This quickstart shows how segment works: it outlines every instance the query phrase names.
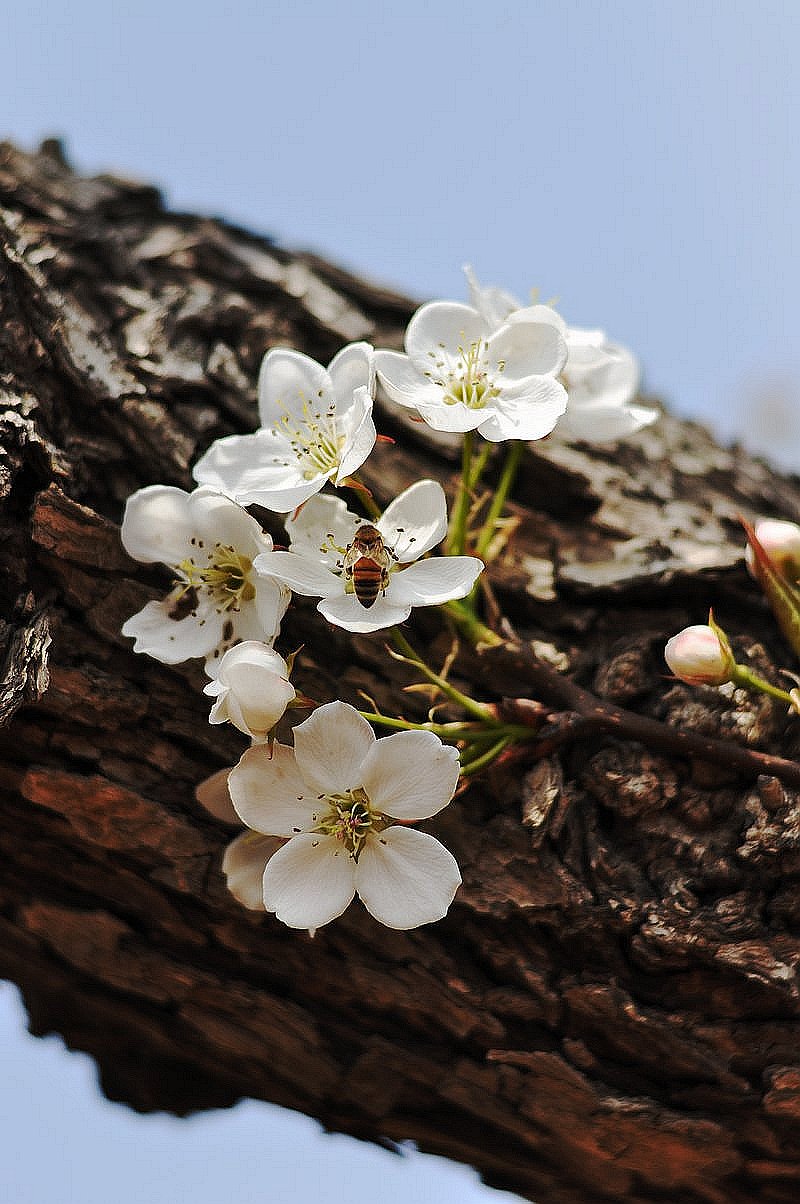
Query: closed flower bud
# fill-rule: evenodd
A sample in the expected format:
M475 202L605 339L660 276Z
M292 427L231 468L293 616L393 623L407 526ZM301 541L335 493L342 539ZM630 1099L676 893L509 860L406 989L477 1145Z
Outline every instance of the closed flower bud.
M211 724L228 721L253 740L263 741L284 713L288 705L295 697L295 691L288 679L288 669L285 661L270 647L257 641L245 641L226 652L220 661L216 678L206 686L204 692L215 698L209 717Z
M676 677L690 685L722 685L730 680L735 666L735 660L727 643L709 625L693 625L684 629L667 642L664 654L668 665Z
M793 582L800 580L800 525L790 521L774 519L763 519L755 524L755 533L758 540L780 573ZM753 573L753 555L749 546L746 551L746 562L749 570Z

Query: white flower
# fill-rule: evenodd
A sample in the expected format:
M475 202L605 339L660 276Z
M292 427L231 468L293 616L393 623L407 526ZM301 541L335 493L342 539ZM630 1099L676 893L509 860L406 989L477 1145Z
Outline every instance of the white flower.
M373 552L368 565L353 564L357 550L357 533L372 526L347 509L344 500L323 494L310 500L286 525L291 539L290 551L261 554L255 562L256 570L278 578L297 593L323 598L317 608L329 622L354 632L370 632L405 622L414 606L435 605L468 595L484 565L480 559L467 556L420 558L444 538L447 528L446 498L441 486L431 479L416 482L393 501L375 525L382 551ZM373 572L378 595L366 606L358 599L359 581L363 572Z
M494 286L481 287L468 265L465 269L472 304L482 315L489 326L496 327L505 322L528 321L532 315L548 310L558 324L567 345L568 357L560 377L569 393L566 411L558 422L558 428L575 440L594 442L620 439L652 423L658 416L656 410L633 404L639 384L639 366L633 354L625 347L608 341L602 331L567 326L556 312L547 306L522 307L514 296Z
M219 662L216 678L206 685L203 692L215 699L209 717L209 723L218 724L228 721L255 741L263 741L284 713L288 705L296 696L295 690L288 680L289 672L286 662L274 649L261 642L245 641L226 651Z
M274 837L261 835L252 831L246 831L234 839L227 847L223 856L222 870L225 875L228 889L238 902L248 909L264 912L263 879L265 868L270 857L282 843Z
M437 814L452 799L459 777L458 754L430 732L405 731L377 740L370 726L353 707L338 701L324 705L294 730L295 747L256 745L247 752L230 775L230 794L243 823L258 833L291 838L270 860L263 875L264 906L290 927L314 929L342 914L357 892L369 912L382 923L395 929L408 929L443 918L461 881L456 860L435 838L402 825Z
M406 355L391 351L376 351L376 363L381 380L389 395L400 404L414 409L436 430L464 432L476 429L486 439L494 442L510 439L537 439L549 434L567 405L567 394L556 378L566 362L567 348L554 311L542 306L515 315L515 320L497 326L473 306L439 300L422 306L413 316L405 333Z
M754 529L757 539L781 574L793 582L800 580L800 525L787 520L763 519L756 522ZM753 564L754 558L749 545L744 553L749 571L753 573Z
M664 652L665 660L676 677L690 685L722 685L730 680L735 663L730 647L722 641L716 631L710 625L694 625L684 629L668 641Z
M155 485L140 489L127 500L120 538L132 558L146 563L161 562L172 568L176 585L162 602L150 602L123 625L122 634L136 639L134 649L170 665L195 657L206 657L206 670L213 676L216 662L228 647L242 640L274 641L291 595L275 580L255 572L252 564L258 554L272 550L272 541L252 516L228 498L207 487L189 493L174 487Z
M375 386L374 351L369 344L361 342L346 346L334 357L327 370L310 357L290 349L273 349L264 356L259 377L259 407L261 427L255 434L227 437L216 441L194 467L193 474L198 482L212 486L244 505L258 504L274 511L291 511L317 492L331 479L338 485L360 467L373 448L377 437L372 415Z

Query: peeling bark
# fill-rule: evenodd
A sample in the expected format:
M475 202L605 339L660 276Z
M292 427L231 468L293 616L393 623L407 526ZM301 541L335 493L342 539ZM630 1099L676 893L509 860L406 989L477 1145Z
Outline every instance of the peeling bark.
M740 653L772 679L789 656L743 566L738 513L800 518L800 485L736 450L718 448L703 429L668 416L621 447L570 446L553 437L531 448L517 494L518 535L489 575L498 601L521 637L521 650L460 654L455 678L489 701L524 697L550 709L531 756L478 782L429 826L458 857L465 883L445 921L408 934L386 931L357 906L311 939L239 907L226 892L219 861L232 832L196 805L194 786L243 751L237 733L208 726L199 667L169 668L135 655L119 633L123 620L164 586L160 571L129 562L117 539L124 497L149 482L190 486L189 466L214 437L255 427L254 381L266 348L289 343L325 362L349 339L397 346L414 304L323 261L218 222L166 212L153 188L109 177L80 179L52 143L33 155L0 148L0 791L0 973L21 985L35 1034L55 1031L97 1060L106 1094L137 1108L190 1112L251 1096L305 1111L330 1128L378 1141L404 1141L476 1166L487 1181L545 1204L794 1202L800 1183L800 1055L798 1041L800 798L796 783L748 757L707 759L698 748L658 745L658 725L790 760L798 755L798 726L767 701L671 683L661 659L664 637L714 608ZM425 706L419 695L401 695L408 671L385 657L382 640L323 629L303 602L289 613L282 648L304 643L297 686L319 700L370 693L386 711ZM423 474L449 483L459 465L452 443L383 405L378 424L397 444L379 446L366 469L381 502ZM601 701L653 722L652 729L600 724L558 685L557 671ZM450 643L434 615L419 613L412 635L443 661Z

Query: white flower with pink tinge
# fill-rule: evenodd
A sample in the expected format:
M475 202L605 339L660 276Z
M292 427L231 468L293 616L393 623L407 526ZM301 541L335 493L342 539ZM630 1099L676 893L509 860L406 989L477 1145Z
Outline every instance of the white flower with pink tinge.
M375 445L376 432L372 416L375 383L374 350L368 343L347 344L334 358L326 369L309 357L292 349L274 348L264 357L259 378L259 409L261 428L253 434L229 436L215 441L192 471L197 481L214 487L244 505L257 504L273 511L291 511L322 489L329 480L338 485L359 468Z
M255 832L289 839L270 859L263 876L264 907L291 928L316 929L342 914L357 893L372 916L389 927L404 930L439 920L446 914L461 880L455 858L433 837L405 825L438 814L453 797L459 777L458 752L427 731L402 731L378 740L369 724L353 707L339 701L323 705L294 730L295 749L280 745L251 747L228 777L231 797L241 820Z

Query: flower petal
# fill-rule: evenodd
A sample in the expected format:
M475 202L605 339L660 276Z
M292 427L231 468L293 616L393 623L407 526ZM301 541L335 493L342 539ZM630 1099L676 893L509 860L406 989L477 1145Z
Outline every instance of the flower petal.
M355 633L369 633L404 623L411 613L411 604L394 605L387 596L380 596L370 608L363 607L354 594L339 593L322 599L316 608L332 624Z
M207 598L201 597L198 601L196 611L182 619L170 618L178 601L174 594L161 601L151 601L140 611L127 620L122 629L122 635L135 638L134 651L148 654L165 664L177 664L194 657L207 656L218 644L222 636L223 618L213 607Z
M308 719L294 728L295 751L299 770L309 792L324 794L338 794L361 785L361 766L377 738L369 724L354 707L339 700L318 707Z
M253 603L258 622L264 633L262 638L268 643L272 643L278 636L280 629L280 623L286 612L292 595L282 584L268 576L262 576L256 572L251 579L255 592Z
M293 838L269 860L263 878L263 898L266 909L276 914L277 918L292 928L304 929L319 928L343 913L355 895L354 872L355 864L341 843L335 837L312 834L303 834Z
M356 888L367 910L380 922L394 929L406 930L437 921L445 915L461 882L461 876L455 859L433 836L408 828L393 826L365 842L355 869Z
M425 422L435 430L444 432L461 433L477 429L483 422L488 411L484 408L473 409L460 402L453 404L446 404L443 400L443 391L438 389L438 396L435 402L418 399L416 406L418 412Z
M399 562L406 563L417 559L444 539L447 531L447 509L444 491L438 482L431 480L420 480L413 484L391 502L376 524L387 545L391 547Z
M518 300L511 294L496 286L481 286L470 264L464 265L463 270L466 276L470 297L470 304L481 313L489 329L495 329L504 323L511 312L520 308Z
M356 390L365 386L370 396L374 396L375 378L374 348L366 342L355 342L347 345L335 355L328 367L328 372L337 401L337 411L340 417L349 406Z
M379 739L372 748L363 764L363 786L373 806L383 814L402 820L420 820L434 815L451 801L458 783L460 767L458 752L455 748L445 745L434 733L421 731L401 731Z
M324 494L309 499L295 514L286 519L285 526L290 539L291 551L313 561L319 561L330 569L334 569L353 537L357 527L363 520L348 509L345 500L339 496Z
M254 562L255 573L281 581L293 591L307 596L318 597L338 592L343 588L339 577L324 566L292 551L274 551L259 555Z
M380 381L388 394L398 404L411 408L416 408L418 397L433 403L441 394L441 389L430 384L427 378L416 369L407 355L398 352L379 349L376 353L376 364Z
M320 474L306 481L299 461L285 435L268 430L259 430L253 434L241 436L233 435L215 441L193 468L194 480L219 490L243 505L260 504L277 512L292 510L321 489L330 474Z
M128 554L136 560L146 563L158 562L170 565L177 565L188 556L191 550L190 540L195 533L194 521L189 505L189 494L181 489L159 485L152 485L136 491L127 501L121 529L121 540Z
M541 438L550 433L567 407L567 393L561 384L552 377L530 377L526 382L520 382L514 396L504 396L493 414L480 425L479 432L486 440L496 442L508 439L531 440Z
M504 366L501 379L504 389L527 377L542 375L554 375L561 371L567 359L567 344L559 329L550 323L539 321L525 322L518 320L500 327L488 340L487 355L492 363L503 362Z
M345 434L345 441L340 454L340 461L336 481L336 485L356 471L365 461L375 445L377 434L372 415L373 402L366 388L360 388L355 391L350 409L341 424Z
M240 827L240 819L233 806L228 786L228 777L231 771L231 767L225 767L198 783L195 789L195 797L197 801L207 812L220 821Z
M315 793L310 794L297 766L294 749L275 743L270 746L257 745L245 752L238 765L231 770L228 782L232 802L239 817L248 827L263 834L286 837L314 827L318 821L319 803Z
M241 834L226 847L221 868L226 877L228 889L237 901L250 910L265 911L263 896L263 877L267 862L279 843L275 837L267 836L248 831Z
M435 377L448 376L460 359L460 350L468 348L471 343L484 339L487 333L486 323L478 311L471 306L459 302L435 301L421 306L412 317L405 333L405 349L414 367L422 373L432 373Z
M395 606L418 606L437 605L447 601L465 597L472 589L484 565L480 559L467 556L435 557L420 561L404 570L392 574L386 600Z
M228 496L208 487L200 487L189 496L189 506L198 536L204 540L208 549L217 543L231 547L251 560L258 552L272 549L272 540L253 516Z
M304 418L304 408L311 404L313 408L325 410L336 401L330 375L321 365L305 354L286 348L278 348L268 351L262 362L258 380L259 411L262 428L271 428L288 414L300 419Z

